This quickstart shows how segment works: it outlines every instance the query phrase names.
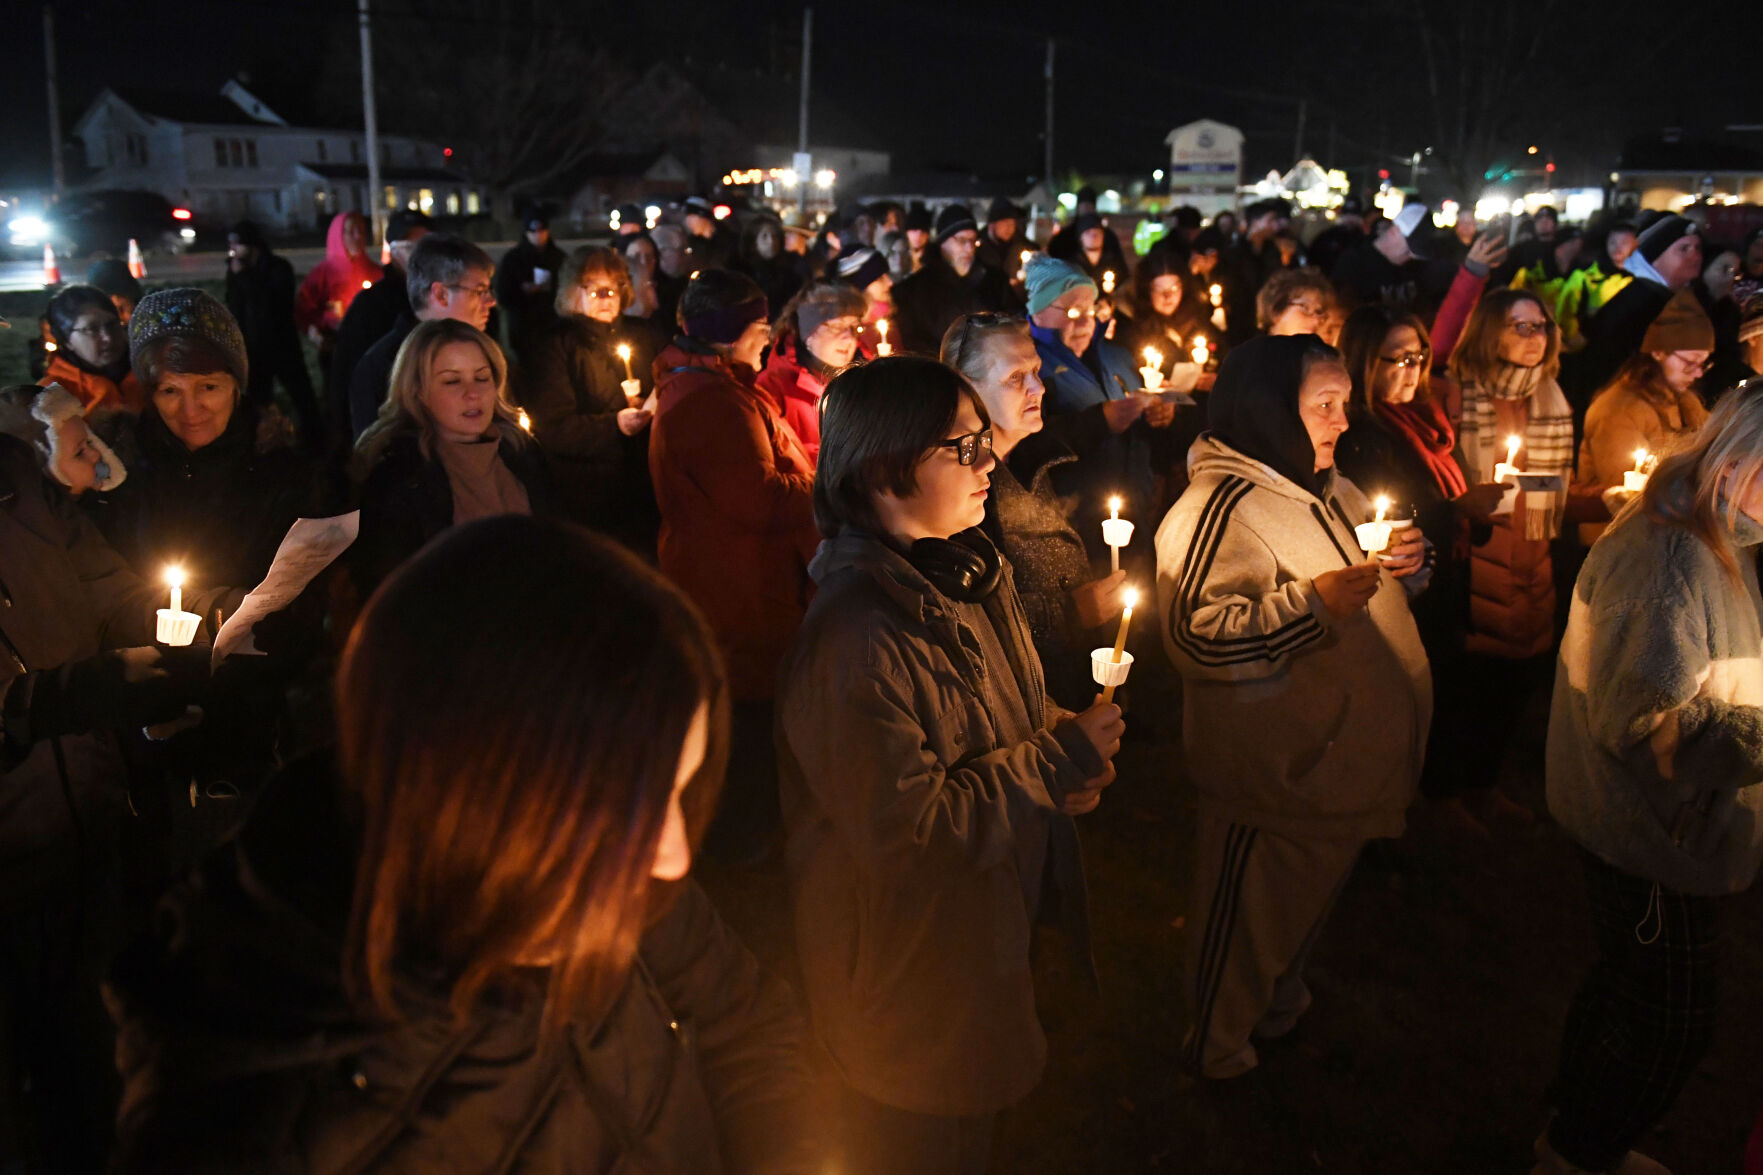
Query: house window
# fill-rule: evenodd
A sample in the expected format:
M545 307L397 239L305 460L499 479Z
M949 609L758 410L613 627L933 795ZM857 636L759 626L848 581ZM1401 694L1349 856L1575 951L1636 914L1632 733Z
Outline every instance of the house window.
M445 203L446 213L451 216L455 216L459 214L460 208L460 197L457 190L447 192Z
M432 189L424 188L419 190L416 204L419 210L425 214L431 213L435 203Z
M328 215L331 200L329 191L321 188L314 191L314 209L316 217L322 220Z
M389 210L394 210L399 207L396 187L392 185L386 185L384 188L384 199L385 207Z
M244 166L244 154L242 141L238 139L231 139L229 143L230 166L237 168Z
M322 163L328 161L327 150L327 146L325 140L321 139L316 141L316 146L317 160Z
M147 141L144 135L136 133L128 133L125 137L125 152L128 165L135 167L145 167L148 162L148 152Z
M350 148L351 162L358 163L362 162L361 149L361 144L359 140L350 140Z
M213 139L215 152L215 165L219 168L224 168L228 166L228 154L226 140L219 138Z
M478 192L474 190L469 190L466 195L466 211L468 215L475 215L480 213L481 209L481 200Z
M247 165L252 168L257 168L259 164L257 149L257 145L255 140L247 140L245 144Z

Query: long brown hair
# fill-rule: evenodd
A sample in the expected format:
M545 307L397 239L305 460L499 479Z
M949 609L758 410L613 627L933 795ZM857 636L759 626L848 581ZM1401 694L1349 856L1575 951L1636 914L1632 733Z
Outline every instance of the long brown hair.
M1349 315L1342 328L1338 348L1353 384L1353 399L1367 410L1373 410L1378 367L1384 342L1392 331L1400 327L1409 327L1416 332L1424 355L1415 400L1430 400L1433 351L1429 333L1419 317L1408 311L1375 304L1359 307Z
M1724 396L1698 431L1677 437L1674 449L1659 460L1640 497L1626 506L1618 517L1640 508L1657 522L1682 527L1713 550L1735 585L1741 578L1737 556L1728 537L1737 520L1741 502L1747 500L1763 477L1763 380L1746 381Z
M694 846L720 786L728 707L721 665L705 622L679 592L616 545L574 525L503 515L454 528L393 575L376 592L350 636L337 681L340 767L362 810L362 840L344 959L348 988L364 1013L397 1020L407 1005L411 974L438 977L453 1015L463 1020L484 993L528 966L546 968L546 1026L600 1014L624 986L646 923L669 887L650 878L685 742L701 707L710 711L706 761L682 797Z
M1451 356L1449 373L1461 383L1485 385L1492 381L1500 363L1499 347L1510 307L1526 300L1536 305L1547 323L1547 349L1539 366L1543 377L1553 380L1559 374L1561 344L1560 329L1550 309L1535 293L1528 290L1500 289L1485 294L1473 309Z
M493 408L493 422L501 427L503 434L520 440L516 411L508 397L508 364L499 344L472 324L454 319L435 319L419 322L397 351L389 381L388 393L376 419L356 441L353 471L358 481L364 478L393 439L404 432L417 434L424 454L432 454L435 434L433 419L421 395L434 358L443 347L459 341L478 344L490 366L498 389Z

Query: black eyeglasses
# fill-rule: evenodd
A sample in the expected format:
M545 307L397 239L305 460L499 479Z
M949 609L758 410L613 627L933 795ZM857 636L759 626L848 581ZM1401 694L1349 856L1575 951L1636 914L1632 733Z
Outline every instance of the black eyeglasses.
M990 427L977 432L967 434L938 442L933 448L955 448L960 466L971 466L976 462L982 450L988 454L993 450L993 435Z
M1411 368L1421 366L1427 360L1427 353L1423 351L1406 352L1400 356L1392 357L1379 355L1377 361L1400 368Z

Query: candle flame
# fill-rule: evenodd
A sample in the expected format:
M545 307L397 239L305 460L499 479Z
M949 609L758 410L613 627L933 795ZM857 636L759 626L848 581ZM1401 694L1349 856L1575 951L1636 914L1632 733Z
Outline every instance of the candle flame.
M1376 515L1374 521L1379 522L1383 521L1391 505L1391 501L1389 497L1380 494L1375 500Z
M1516 465L1516 457L1522 445L1522 438L1515 434L1507 437L1507 464Z
M1122 498L1118 496L1111 496L1108 503L1111 511L1118 511L1121 507L1123 503Z
M616 352L622 360L628 361L631 357L631 347L627 344L621 343L616 346Z
M517 421L520 428L530 433L532 429L530 418L524 409L518 411Z
M1144 351L1144 356L1147 366L1154 367L1160 367L1162 360L1162 356L1155 348L1147 347Z
M185 573L181 566L175 565L168 565L163 574L165 583L172 588L181 588L185 581Z
M1643 472L1645 463L1648 459L1650 454L1646 448L1640 448L1635 451L1634 455L1636 472Z
M884 317L877 321L878 331L881 339L885 342L888 332L888 320Z
M1139 602L1139 592L1133 588L1127 588L1123 595L1125 611L1129 614Z

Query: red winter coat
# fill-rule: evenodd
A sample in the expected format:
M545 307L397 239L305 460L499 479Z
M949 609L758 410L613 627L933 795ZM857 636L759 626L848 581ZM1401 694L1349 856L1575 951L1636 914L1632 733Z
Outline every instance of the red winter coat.
M770 394L786 422L801 442L810 460L811 468L817 457L820 443L819 400L827 384L799 362L797 349L803 345L800 340L792 340L773 347L765 369L757 378L758 386Z
M819 543L810 505L814 463L772 399L758 387L752 369L736 365L680 339L659 354L654 365L657 402L649 450L650 469L661 516L658 557L660 569L698 605L718 635L737 700L765 700L774 696L776 668L802 620L812 590L806 567Z
M384 270L365 253L351 255L344 246L344 226L352 217L363 226L363 241L371 240L371 233L361 212L344 212L334 217L327 232L326 257L306 275L295 300L294 321L301 333L315 326L328 334L336 331L349 305L362 290L380 279Z

